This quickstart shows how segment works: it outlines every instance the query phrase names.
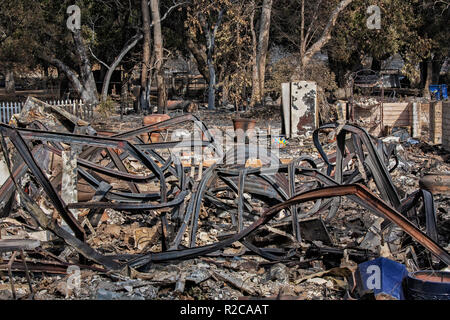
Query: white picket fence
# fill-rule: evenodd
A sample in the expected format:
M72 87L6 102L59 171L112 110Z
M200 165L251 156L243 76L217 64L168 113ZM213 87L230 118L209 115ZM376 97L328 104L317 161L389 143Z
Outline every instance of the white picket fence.
M45 103L49 103L48 104L57 106L78 117L85 120L89 120L93 118L94 105L88 104L87 104L81 100L65 100L61 101L59 100L57 101L49 101Z
M15 114L20 113L22 109L23 103L15 102L2 102L4 103L0 103L0 123L8 123L14 113Z
M93 112L94 106L87 104L80 100L54 100L52 101L43 101L46 103L52 105L57 106L74 115L80 118L85 120L89 120L93 118ZM0 102L0 123L8 123L12 117L12 115L20 113L25 103L17 102Z

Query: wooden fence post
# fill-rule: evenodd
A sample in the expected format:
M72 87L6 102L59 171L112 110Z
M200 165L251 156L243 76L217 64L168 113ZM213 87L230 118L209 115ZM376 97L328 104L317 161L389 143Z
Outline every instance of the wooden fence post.
M432 143L435 144L441 144L442 142L442 102L440 101L435 101L430 103L430 138Z

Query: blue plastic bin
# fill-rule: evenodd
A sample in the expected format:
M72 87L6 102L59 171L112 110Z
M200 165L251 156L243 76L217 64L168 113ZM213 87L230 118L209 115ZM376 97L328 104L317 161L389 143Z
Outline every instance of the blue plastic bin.
M448 99L448 95L447 86L448 85L444 84L442 85L441 86L441 91L443 100L447 100Z
M441 94L443 100L447 100L448 98L447 84L443 84L441 85L430 85L429 88L430 93L433 93L436 99L437 100L441 100Z
M383 257L379 257L379 258L359 264L358 267L355 278L360 295L364 295L372 292L376 296L382 295L383 296L389 296L397 300L405 300L402 282L408 276L408 272L405 266L399 263Z
M440 100L441 86L439 85L429 85L429 89L430 93L434 94L436 100Z

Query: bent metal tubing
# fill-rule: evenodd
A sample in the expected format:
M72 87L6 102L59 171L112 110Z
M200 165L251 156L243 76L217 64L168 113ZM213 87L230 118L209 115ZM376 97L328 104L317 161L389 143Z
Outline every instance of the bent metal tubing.
M280 210L286 209L293 205L315 200L344 196L354 196L367 204L374 213L380 214L396 224L417 241L442 261L450 266L450 255L436 242L421 231L404 217L404 216L373 194L364 186L357 184L351 185L337 186L320 188L302 193L282 203L276 205L270 208L256 221L251 225L239 233L227 239L217 243L205 246L164 252L147 254L128 262L128 265L132 267L138 267L146 264L152 262L191 258L211 253L228 246L235 242L243 239L276 216Z
M126 150L134 157L150 169L154 175L158 177L160 181L161 195L161 202L166 202L166 186L164 174L152 158L129 142L130 141L114 138L109 138L96 136L96 137L91 136L62 133L46 132L28 129L17 129L2 125L2 127L10 128L7 132L13 131L22 138L26 140L37 140L79 144L84 145L88 145L105 148L116 148Z
M309 172L323 182L331 186L316 189L304 192L270 208L254 223L227 239L207 246L186 248L142 255L125 264L134 267L138 267L152 261L167 261L175 259L185 259L214 252L232 244L233 242L242 240L260 227L268 222L280 211L305 202L337 197L346 196L377 214L385 217L396 224L412 237L444 262L450 265L450 256L437 242L423 233L401 214L372 193L365 187L357 184L341 185L331 178L321 174L314 168L291 168L290 173L291 177L297 171L307 176ZM125 150L151 168L152 159L148 159L145 154L128 141L120 139L43 132L35 130L17 129L4 125L0 125L0 132L9 137L23 159L65 220L74 231L82 230L72 217L67 206L62 201L35 160L23 138L30 140L39 140L71 143L75 142L102 148L119 148ZM55 226L58 235L73 245L83 249L81 253L87 258L101 263L110 269L116 269L120 266L109 259L105 260L97 253L93 256L90 252L91 248L83 241L84 237L77 235L82 241L75 242ZM190 215L194 212L191 223L193 228L197 220L197 210L205 189L211 177L205 174L202 185L192 196L188 210L189 214L185 216L184 224L187 225ZM187 192L180 192L177 198L169 202L164 201L159 204L120 204L117 208L124 209L134 205L138 208L156 208L179 205L187 194ZM276 188L278 183L269 179L270 170L265 174L265 169L249 169L245 175L260 173L260 177L265 178L274 189L280 193L289 188ZM164 175L163 170L156 165L154 176ZM384 168L382 161L378 162L377 169ZM92 205L109 207L111 205L96 203ZM195 232L191 232L191 239L195 239ZM216 170L213 166L210 170L212 175ZM233 174L239 175L240 173L237 169ZM190 241L192 246L195 241ZM376 150L372 148L376 155ZM164 184L164 180L159 180ZM125 178L122 174L121 179ZM198 196L194 196L197 192Z
M342 170L342 164L341 160L344 154L345 144L344 138L347 132L352 134L354 138L357 137L358 143L357 141L358 146L361 146L361 142L366 146L369 157L367 159L367 164L372 172L374 180L384 200L389 201L397 210L401 205L399 196L386 167L382 160L380 155L373 143L370 135L362 128L353 125L347 124L344 125L338 135L338 139L341 143L337 147L337 157L336 164L334 165L330 163L326 154L323 150L319 140L319 132L324 129L335 129L340 125L337 123L331 123L322 126L314 131L313 136L313 141L317 150L324 161L328 166L328 172L330 173L332 168L339 165L338 170ZM356 149L359 150L360 156L362 156L361 147Z
M84 230L68 209L59 195L52 185L32 154L18 130L3 124L0 124L0 132L2 136L2 147L6 153L7 151L7 147L4 138L5 136L9 138L20 155L41 185L55 207L63 219L75 234L77 238L84 241L86 236Z
M31 140L40 140L57 142L76 143L81 143L85 145L95 145L101 147L111 147L124 149L141 161L159 178L161 191L161 203L149 205L132 205L122 204L117 206L120 208L159 208L176 205L180 203L187 193L180 194L178 199L171 202L167 203L166 198L166 187L164 174L152 159L126 140L113 139L109 138L57 133L38 131L40 130L18 129L2 124L0 124L0 132L5 136L9 138L22 158L25 162L50 198L54 206L58 211L69 226L75 233L79 239L85 239L85 234L83 229L74 218L40 167L33 155L30 151L24 139Z

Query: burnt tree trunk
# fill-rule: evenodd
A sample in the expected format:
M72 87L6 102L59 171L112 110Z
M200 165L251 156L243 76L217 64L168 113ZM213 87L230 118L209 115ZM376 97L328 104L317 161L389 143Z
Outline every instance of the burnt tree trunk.
M435 60L427 60L421 63L421 72L423 88L423 96L429 98L431 98L431 94L429 90L429 86L431 85L435 85L439 84L440 73L441 67L442 69L442 64L440 61L436 60L435 56Z
M273 0L264 0L261 15L261 21L260 25L258 45L257 56L258 75L259 87L259 95L261 100L264 100L264 93L265 73L266 61L268 48L270 27L271 15Z
M423 96L427 98L431 98L431 94L429 90L429 85L433 84L432 83L432 61L428 60L424 62L424 83Z
M197 44L190 38L188 34L186 34L186 45L189 50L192 54L196 62L198 70L205 80L205 81L209 82L209 72L207 64L207 57L205 53L206 49L205 47Z
M215 39L218 29L221 24L224 12L224 9L221 9L219 13L217 21L214 27L213 32L211 32L209 25L203 17L203 27L204 31L207 41L207 63L209 74L208 100L208 110L215 110L215 102L216 80L216 72L214 64L213 57L215 46Z
M251 2L252 8L252 12L250 18L250 25L252 40L252 53L251 57L252 73L252 92L251 96L250 107L254 107L255 103L260 102L261 98L260 97L260 87L258 70L257 59L257 38L255 30L254 21L255 14L256 8L256 4L254 0Z
M86 47L83 41L80 30L75 30L73 33L73 38L78 60L79 58L79 66L80 70L79 74L62 61L55 57L49 56L44 53L40 53L40 58L55 66L66 75L72 87L79 95L84 102L94 105L98 104L98 95L96 85L91 66L88 56Z
M144 38L143 51L143 56L141 74L141 82L140 105L140 111L144 110L149 111L149 99L150 93L146 91L148 91L148 79L149 69L151 68L150 63L151 36L150 31L150 14L148 2L147 0L141 0L141 4L143 27Z
M301 29L300 36L300 64L299 66L300 70L299 75L301 80L303 80L305 75L305 69L303 63L303 58L305 54L306 50L305 31L305 23L304 25L305 17L304 13L305 9L305 4L304 0L302 0L301 3L301 26L300 31Z
M11 70L7 70L5 76L5 90L6 94L11 95L15 95L15 85L14 72Z
M158 0L151 0L150 3L153 22L154 30L153 29L154 43L154 53L156 61L155 70L156 76L156 80L158 95L158 105L157 114L163 114L167 113L167 99L166 88L163 73L163 60L164 56L163 51L163 42L160 17L159 2Z
M432 80L432 84L439 84L440 77L440 73L442 66L443 63L439 60L433 60L432 65L432 74L431 78ZM442 59L443 61L443 58Z
M121 62L124 57L131 49L135 47L138 42L143 38L142 34L138 34L131 39L129 43L125 45L121 52L115 59L111 66L109 67L107 72L103 81L102 92L102 101L106 101L108 94L108 92L110 81L114 71L118 66Z
M95 81L90 62L88 56L87 50L82 38L80 29L73 32L73 37L75 45L75 48L81 63L80 68L80 76L82 87L80 95L85 102L89 104L98 104L98 95Z

